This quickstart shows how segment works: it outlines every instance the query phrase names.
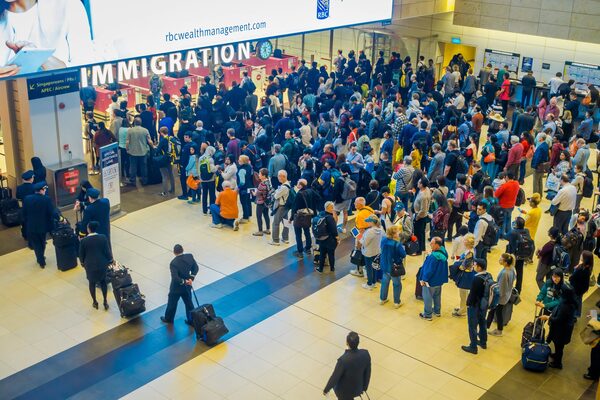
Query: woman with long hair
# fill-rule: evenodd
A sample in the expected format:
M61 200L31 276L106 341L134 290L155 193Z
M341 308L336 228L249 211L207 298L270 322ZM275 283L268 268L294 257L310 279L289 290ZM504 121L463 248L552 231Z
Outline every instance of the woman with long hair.
M493 309L489 311L487 321L488 329L490 328L495 317L498 328L489 332L490 335L495 336L502 336L503 334L504 320L503 309L509 302L516 279L516 273L514 268L515 262L515 258L512 254L504 253L500 256L499 263L503 268L502 268L497 277L497 281L499 286L499 298L498 305Z
M577 308L577 302L574 290L570 286L565 285L562 290L558 299L558 303L549 315L543 315L539 317L543 321L547 321L550 327L547 339L548 343L554 343L555 352L550 355L551 360L548 366L552 368L562 369L562 359L564 350L564 346L570 342L574 326L576 320L575 315Z
M594 258L592 252L585 250L581 254L579 264L575 267L573 272L569 278L569 282L572 286L575 293L577 304L576 317L580 317L582 310L582 296L589 290L590 284L590 279L593 273Z

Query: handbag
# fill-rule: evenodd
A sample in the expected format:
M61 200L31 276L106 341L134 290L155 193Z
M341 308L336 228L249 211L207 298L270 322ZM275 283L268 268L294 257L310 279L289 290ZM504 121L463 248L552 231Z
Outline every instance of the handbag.
M305 228L311 226L312 220L314 216L314 211L309 208L304 208L297 211L294 216L293 223L294 227ZM301 191L300 194L304 201L306 206L307 205L305 193Z
M495 162L496 158L495 157L495 153L493 152L489 152L484 158L484 162L486 163L490 163Z
M600 339L600 331L596 330L595 329L589 322L580 333L580 337L584 344L589 345L590 345L595 341L599 339Z
M513 305L518 305L521 301L520 295L519 291L515 288L513 286L509 300L509 303Z
M359 249L354 249L351 254L350 260L352 264L356 265L357 266L363 266L365 265L364 260L364 255L363 255L361 250Z
M397 262L393 262L391 269L390 274L393 277L398 277L402 276L406 274L406 271L404 266L402 262L398 263Z
M558 207L555 205L550 205L549 212L550 215L552 216L556 215L556 214L558 211Z
M186 180L186 183L189 188L193 190L197 190L198 189L200 180L192 175L189 175Z
M539 163L536 168L536 172L541 173L545 173L549 172L550 168L550 162L542 162L544 163Z
M377 255L373 258L371 266L374 270L379 271L381 267L380 264L380 255Z

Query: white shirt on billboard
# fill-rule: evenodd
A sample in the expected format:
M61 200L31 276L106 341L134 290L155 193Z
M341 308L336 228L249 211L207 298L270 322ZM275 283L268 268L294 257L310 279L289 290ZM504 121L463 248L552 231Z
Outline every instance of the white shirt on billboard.
M6 66L15 55L14 51L6 46L5 42L16 42L21 41L30 42L35 48L50 49L55 49L53 56L64 63L67 67L95 63L93 47L87 13L80 0L37 0L36 4L26 12L16 13L6 10L0 15L0 66Z

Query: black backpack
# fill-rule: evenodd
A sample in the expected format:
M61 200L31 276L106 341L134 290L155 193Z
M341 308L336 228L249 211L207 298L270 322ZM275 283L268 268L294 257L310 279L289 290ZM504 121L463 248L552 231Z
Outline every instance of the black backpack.
M524 232L519 233L519 241L517 242L516 249L514 249L517 260L527 260L531 258L533 254L535 245L528 232L524 231Z
M516 198L516 205L519 206L523 205L525 203L526 197L524 190L521 188L520 187Z
M570 264L570 258L569 254L564 246L558 243L556 243L553 250L552 261L552 267L561 269L565 272L569 270Z
M326 216L325 212L321 212L316 216L312 219L312 232L316 240L320 241L325 240L329 237L329 233L328 235L327 230Z
M584 181L582 190L582 194L584 198L590 198L593 196L594 190L593 178L591 170L587 169L585 173Z
M496 223L493 219L487 220L489 219L484 219L487 223L487 227L482 239L483 244L486 246L493 246L497 244L497 240L499 229L498 225Z
M457 157L456 162L456 173L459 174L467 174L468 172L469 166L464 155L460 153Z

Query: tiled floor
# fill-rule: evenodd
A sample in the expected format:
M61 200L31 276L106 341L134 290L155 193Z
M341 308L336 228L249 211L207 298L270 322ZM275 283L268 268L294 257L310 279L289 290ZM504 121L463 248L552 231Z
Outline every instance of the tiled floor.
M318 399L338 357L343 352L345 336L350 329L361 334L361 346L370 350L373 361L373 377L369 392L370 399L469 399L547 398L576 399L584 395L591 384L580 377L587 366L586 349L573 343L566 348L565 369L559 373L533 374L523 372L519 366L521 328L532 318L534 297L537 293L534 277L535 265L526 266L522 304L515 307L512 320L502 338L490 337L488 349L475 356L462 352L459 346L468 342L466 319L450 317L451 309L458 304L458 291L451 282L443 287L442 316L429 323L417 317L423 305L414 298L415 274L423 259L415 256L407 261L408 278L403 281L402 307L396 311L390 304L378 306L378 291L369 292L361 288L362 279L346 276L231 338L227 341L191 359L125 396L130 399ZM51 245L47 252L50 267L40 271L28 249L0 256L0 379L83 342L123 323L114 305L107 313L90 308L84 272L80 269L60 273L52 268L54 256ZM201 265L198 281L201 285L210 284L285 249L266 245L268 239L252 237L253 225L242 225L239 232L210 229L199 208L177 200L172 200L127 215L113 224L113 245L116 258L133 269L134 279L147 297L148 312L165 303L169 282L168 263L172 257L170 249L177 242L194 254ZM536 240L538 248L546 241L546 231L552 224L550 216L544 214ZM502 241L488 257L489 269L496 274L499 268L497 259L506 244ZM249 275L225 283L235 290L254 279ZM509 380L512 384L499 389L500 380ZM310 285L310 281L301 279L293 285ZM586 198L583 205L590 207L592 202ZM525 188L530 189L530 177ZM573 341L579 340L575 331Z

